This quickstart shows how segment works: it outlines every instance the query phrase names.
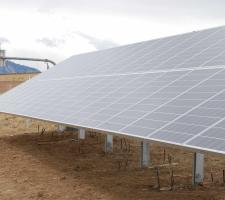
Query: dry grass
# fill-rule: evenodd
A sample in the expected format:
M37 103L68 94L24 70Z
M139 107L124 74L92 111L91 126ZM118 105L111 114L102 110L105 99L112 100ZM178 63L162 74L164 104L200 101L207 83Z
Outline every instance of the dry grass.
M32 74L14 74L4 75L0 75L0 81L11 81L22 82L28 80L33 77L37 75L39 73L34 73Z
M14 75L16 74L12 74L10 75L0 75L0 93L2 93L11 89L21 83L32 78L33 77L37 75L38 74L20 74Z

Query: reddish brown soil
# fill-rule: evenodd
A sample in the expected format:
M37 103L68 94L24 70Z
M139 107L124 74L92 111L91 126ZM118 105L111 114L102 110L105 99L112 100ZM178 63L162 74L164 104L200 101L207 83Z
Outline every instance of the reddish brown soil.
M6 81L0 81L0 93L2 93L6 91L11 89L21 83L21 82Z
M21 83L27 80L28 80L36 75L37 74L16 74L18 75L13 74L11 75L0 75L0 94L11 89Z
M110 154L103 153L104 139L104 135L89 133L87 139L81 142L76 141L76 132L72 133L68 132L61 135L54 131L55 126L41 122L33 121L32 126L27 128L23 119L4 115L0 115L1 125L0 131L1 135L0 140L0 199L4 200L25 199L122 199L169 199L224 199L225 195L225 188L222 182L222 172L225 162L225 158L212 155L206 155L206 166L205 181L203 186L193 187L191 185L192 152L175 149L166 148L166 157L171 154L173 163L179 163L173 167L175 183L173 191L158 191L157 186L156 170L152 169L141 169L139 166L139 146L140 142L132 139L126 139L126 142L132 146L129 153L124 144L121 150L121 138L117 137L114 138L114 153ZM166 163L169 161L164 161L164 149L162 146L152 145L151 157L154 165ZM170 186L169 168L160 168L160 180L161 188ZM49 131L40 136L37 131L39 123L39 131L44 127ZM214 183L211 182L211 170L213 173L214 179ZM125 162L127 159L130 161L126 169ZM122 162L122 166L119 170L119 162ZM75 141L70 139L75 137Z

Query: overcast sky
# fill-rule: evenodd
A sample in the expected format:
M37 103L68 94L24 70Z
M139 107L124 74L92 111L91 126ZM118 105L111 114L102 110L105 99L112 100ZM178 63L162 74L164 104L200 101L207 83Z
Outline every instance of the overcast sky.
M31 57L48 58L58 62L72 55L116 46L175 34L223 25L225 25L225 0L109 0L25 0L0 0L0 43L2 43L2 48L7 49L7 56L16 56ZM35 63L32 64L37 66L43 70L45 66Z

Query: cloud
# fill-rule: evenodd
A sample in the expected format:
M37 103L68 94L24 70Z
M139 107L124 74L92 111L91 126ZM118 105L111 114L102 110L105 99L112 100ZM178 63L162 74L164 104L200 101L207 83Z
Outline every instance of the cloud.
M0 37L0 44L7 43L11 42L7 39L8 38L3 37Z
M6 43L10 43L10 42L7 38L3 37L0 37L0 49L1 49L2 44Z
M99 39L84 33L79 31L77 31L74 33L87 40L88 40L89 44L93 46L98 50L99 50L115 47L119 45L111 40L107 39Z
M41 7L37 9L37 13L38 12L42 14L46 14L48 15L52 14L52 10L49 8L43 7Z
M54 48L59 46L65 43L65 40L61 39L51 38L52 39L45 37L42 38L38 39L37 38L36 42L40 43L48 47Z
M117 15L123 15L139 17L141 16L149 19L153 17L167 19L173 17L176 21L177 17L181 18L194 17L200 18L205 21L209 19L225 19L225 11L224 13L225 1L223 0L185 0L132 0L116 0L112 1L98 0L91 0L93 1L85 0L47 0L20 0L22 1L14 0L1 0L1 7L9 8L16 8L20 7L28 9L33 8L40 8L40 11L48 12L48 9L58 9L57 12L63 10L67 12L77 12L92 13L90 12L99 13L103 13Z

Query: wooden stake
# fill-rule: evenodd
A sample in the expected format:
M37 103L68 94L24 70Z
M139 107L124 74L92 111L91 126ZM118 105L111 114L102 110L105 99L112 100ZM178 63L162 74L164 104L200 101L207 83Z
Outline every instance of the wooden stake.
M163 161L165 164L166 158L166 150L164 148L164 153L163 151L164 154Z
M124 139L125 151L127 151L127 141L125 137Z
M172 162L172 156L170 155L168 155L168 163L171 164Z
M122 151L123 148L123 139L121 137L120 142L120 147Z
M225 183L225 170L223 170L223 183Z
M214 181L214 179L212 169L211 171L211 178L212 184Z
M154 168L156 169L157 181L157 187L160 191L161 186L160 188L160 181L159 172L159 168L158 167Z
M174 184L174 174L173 169L171 169L170 178L170 184L171 190L173 190Z
M128 152L129 154L131 150L131 146L129 142L128 147Z

